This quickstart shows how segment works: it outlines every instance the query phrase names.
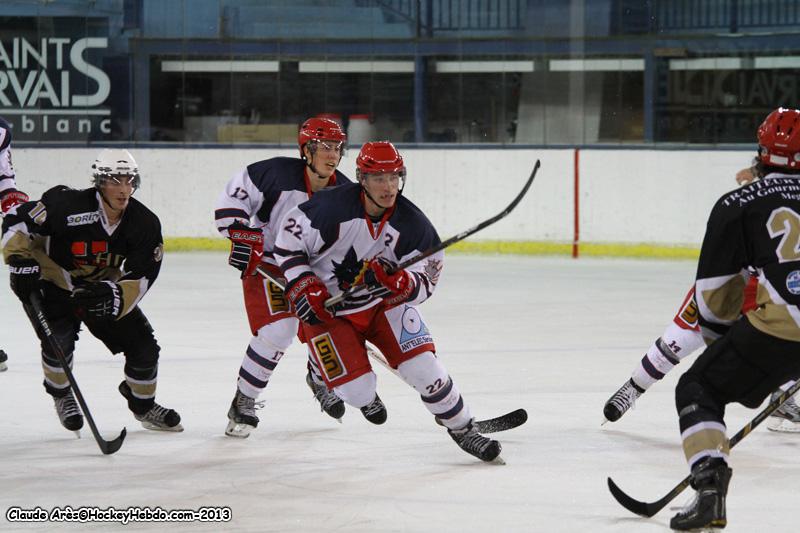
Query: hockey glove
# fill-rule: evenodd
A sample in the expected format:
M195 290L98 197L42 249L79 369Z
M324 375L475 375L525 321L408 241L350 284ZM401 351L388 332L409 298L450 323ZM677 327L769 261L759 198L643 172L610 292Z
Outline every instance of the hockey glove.
M0 210L4 215L11 209L16 206L29 201L28 195L23 192L15 190L7 191L0 201Z
M368 288L373 295L383 298L387 306L395 306L408 300L414 292L416 284L413 277L404 269L395 271L396 264L384 257L376 257L369 262L369 268L364 278Z
M31 258L27 259L17 255L11 255L8 261L10 277L10 286L15 295L25 304L30 304L30 295L40 290L40 267L37 261Z
M119 317L122 309L122 292L120 286L116 283L108 281L103 281L99 282L91 282L74 289L71 298L73 304L78 311L78 315L83 318L106 319L115 319Z
M308 273L297 279L286 288L286 296L290 303L292 312L302 321L311 325L318 325L331 320L335 317L332 312L325 308L324 303L331 296L323 282L315 275Z
M242 272L242 277L253 274L263 255L263 234L260 230L254 229L237 222L231 225L228 229L228 234L231 241L231 248L228 263Z

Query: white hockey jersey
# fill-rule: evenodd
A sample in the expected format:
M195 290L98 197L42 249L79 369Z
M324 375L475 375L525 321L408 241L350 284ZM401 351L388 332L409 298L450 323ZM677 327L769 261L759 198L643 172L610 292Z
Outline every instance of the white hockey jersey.
M16 190L15 175L11 158L11 132L10 125L0 117L0 198L5 194Z
M275 264L272 253L278 228L278 223L285 214L300 203L307 201L311 196L311 189L305 176L306 163L298 158L276 157L251 164L234 176L227 184L217 201L215 208L215 220L217 228L223 236L228 237L228 228L236 221L254 228L260 228L264 236L264 252L263 261ZM352 182L337 169L329 186Z
M336 295L362 282L369 261L379 255L397 263L417 255L440 243L439 236L426 216L407 198L399 196L395 206L378 222L371 221L366 215L360 184L350 184L318 192L309 200L289 211L282 219L274 250L275 258L288 281L287 287L306 273L312 272L322 280L332 295ZM415 289L407 305L418 305L431 296L436 287L443 264L444 252L440 251L406 269L415 281ZM346 299L337 310L337 314L342 315L370 308L383 300L375 297L361 289Z

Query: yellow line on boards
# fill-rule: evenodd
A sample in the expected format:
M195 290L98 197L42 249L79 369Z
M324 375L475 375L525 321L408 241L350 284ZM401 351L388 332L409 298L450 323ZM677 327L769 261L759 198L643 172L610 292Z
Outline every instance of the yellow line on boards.
M581 257L649 258L654 259L698 259L699 248L684 246L672 246L641 243L637 244L619 243L579 243L579 253ZM447 253L532 255L561 255L570 256L572 252L572 244L540 241L462 241L448 248ZM188 251L228 251L230 246L228 239L199 237L166 237L165 242L165 250L169 252Z

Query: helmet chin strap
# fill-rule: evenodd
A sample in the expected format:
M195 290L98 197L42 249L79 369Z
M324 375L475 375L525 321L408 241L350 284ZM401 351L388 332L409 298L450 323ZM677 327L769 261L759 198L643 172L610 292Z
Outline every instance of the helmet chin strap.
M102 201L106 207L105 211L117 211L110 202L107 197L104 191L104 187L99 185L96 187L101 197ZM120 211L124 212L125 208ZM135 188L134 191L135 193Z
M398 202L396 197L394 204L392 206L386 207L383 206L373 198L366 188L362 182L361 184L362 190L367 198L380 208L386 210L392 207ZM398 198L402 193L402 187L398 191L397 196Z
M312 159L307 158L306 161L306 165L312 172L318 176L320 176L320 174L316 168L314 166L311 160Z
M308 168L315 174L319 177L321 177L321 173L316 169L312 161L312 158L313 160L315 154L309 150L311 157L306 157L305 160L307 168ZM340 155L339 162L341 161L341 157Z

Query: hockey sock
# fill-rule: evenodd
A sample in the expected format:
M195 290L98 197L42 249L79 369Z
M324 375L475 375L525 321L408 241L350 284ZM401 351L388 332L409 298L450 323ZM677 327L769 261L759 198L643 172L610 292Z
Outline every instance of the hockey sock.
M274 350L268 351L263 349L267 347L255 336L248 346L239 371L238 386L239 390L245 395L251 398L257 398L266 387L278 362L285 352Z

